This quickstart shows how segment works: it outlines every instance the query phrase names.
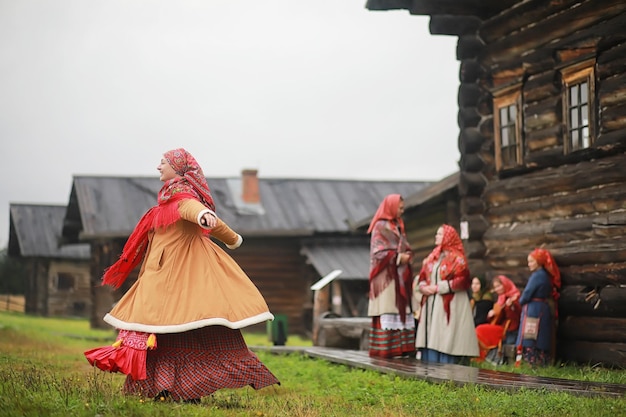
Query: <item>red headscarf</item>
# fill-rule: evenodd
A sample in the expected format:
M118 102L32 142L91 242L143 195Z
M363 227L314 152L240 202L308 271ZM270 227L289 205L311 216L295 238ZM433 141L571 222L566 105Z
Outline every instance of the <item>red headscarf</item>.
M210 192L208 184L201 168L193 156L183 148L179 148L164 153L164 157L177 174L184 178L170 180L164 185L159 194L159 199L167 199L174 193L183 191L195 194L200 201L207 207L215 212L215 207L213 199Z
M402 200L402 196L399 194L388 194L380 204L370 223L367 233L371 233L377 221L382 220L386 220L390 221L398 226L402 234L405 234L404 224L402 218L398 216L398 211L399 205Z
M442 280L446 280L461 277L463 281L461 286L456 290L468 290L471 284L471 279L462 241L454 228L449 225L445 224L440 227L443 229L443 237L440 245L436 246L424 261L419 276L419 281L423 281L430 285L430 277L434 266L444 253L444 257L441 261L440 272ZM450 305L451 301L454 296L454 292L441 295L444 302L444 308L448 321L450 317ZM423 297L422 303L426 302L426 297Z
M207 182L202 170L192 155L182 148L165 152L164 157L180 177L168 180L164 184L158 194L157 205L148 210L140 220L129 237L117 262L105 270L103 278L103 285L110 285L115 288L119 288L133 269L141 262L147 248L149 231L157 228L169 226L180 219L177 202L186 198L193 198L198 200L214 212L215 206ZM203 233L208 234L209 230L203 230Z
M518 299L520 295L520 291L514 283L507 277L503 275L499 275L494 278L494 280L499 280L504 290L503 294L498 296L496 303L502 306L504 306L507 299L516 296Z
M559 269L552 255L548 250L541 248L535 248L529 255L534 258L540 266L541 266L548 272L551 277L552 287L552 295L555 302L558 301L560 295L558 291L560 290L561 286L561 278Z

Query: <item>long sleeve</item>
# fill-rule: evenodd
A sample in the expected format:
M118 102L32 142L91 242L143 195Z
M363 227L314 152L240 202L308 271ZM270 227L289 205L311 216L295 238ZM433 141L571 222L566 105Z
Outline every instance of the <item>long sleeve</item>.
M209 213L216 214L211 210L207 208L197 200L191 199L182 200L179 206L179 210L182 218L189 221L197 224L202 228L207 229L207 227L201 224L200 220L204 214ZM234 231L222 220L216 216L217 222L216 226L211 229L211 236L221 241L230 249L234 249L240 246L243 240L241 236Z

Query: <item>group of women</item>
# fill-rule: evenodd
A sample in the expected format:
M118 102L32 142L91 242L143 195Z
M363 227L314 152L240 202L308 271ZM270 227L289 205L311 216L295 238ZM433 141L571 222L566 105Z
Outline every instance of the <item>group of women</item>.
M137 280L103 319L119 331L115 344L85 351L87 361L103 370L126 373L124 392L163 400L198 402L218 389L251 386L256 389L281 383L245 344L240 329L273 318L263 297L246 274L229 255L208 237L215 237L231 250L241 245L243 239L219 218L205 177L195 158L183 148L166 151L157 167L163 185L157 196L157 204L145 213L126 242L119 260L104 272L103 283L119 289L134 268L141 265ZM369 355L381 357L401 357L418 354L423 360L457 364L468 358L480 356L478 339L503 332L500 321L479 325L476 331L468 290L471 280L462 242L454 228L444 224L437 230L434 249L422 263L421 270L414 278L412 267L413 253L408 242L402 218L404 203L400 194L391 194L382 201L370 224L371 255L368 315L372 317ZM499 297L494 305L505 313L497 315L509 323L505 329L507 341L516 334L520 354L531 364L545 364L550 360L555 312L554 308L560 281L558 269L548 251L537 249L527 257L532 274L522 295L508 278L501 276L494 278L493 287ZM526 322L535 330L534 334L524 331ZM495 316L494 308L486 317ZM515 313L521 320L511 320Z
M422 360L443 363L467 363L471 358L497 360L501 353L501 344L514 344L517 348L518 360L522 359L532 366L542 366L550 363L554 354L555 324L558 316L556 308L560 286L560 273L550 252L544 249L535 249L528 255L527 262L531 274L522 293L510 279L502 275L496 276L490 284L498 299L492 300L479 287L480 282L473 283L475 288L468 297L472 281L462 241L454 228L446 224L440 225L435 236L435 249L422 261L420 271L414 277L411 269L413 254L407 239L402 218L404 203L400 194L392 194L384 198L371 222L368 230L371 234L370 261L370 299L368 315L372 317L369 355L375 357L400 357L414 354Z

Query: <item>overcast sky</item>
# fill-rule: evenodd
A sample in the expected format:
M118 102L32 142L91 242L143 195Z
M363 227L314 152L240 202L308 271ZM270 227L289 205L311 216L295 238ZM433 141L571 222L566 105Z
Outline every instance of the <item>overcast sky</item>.
M195 156L207 176L239 176L243 168L258 168L260 177L370 179L393 180L438 180L458 170L457 119L458 63L455 58L457 37L429 35L427 17L412 16L405 10L378 12L365 10L365 0L53 0L0 0L0 216L0 249L8 243L9 203L67 204L73 175L157 176L156 167L164 151L183 146Z

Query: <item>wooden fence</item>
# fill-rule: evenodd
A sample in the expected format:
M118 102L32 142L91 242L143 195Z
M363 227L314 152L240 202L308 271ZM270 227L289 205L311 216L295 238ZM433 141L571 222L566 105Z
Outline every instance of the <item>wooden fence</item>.
M22 295L16 295L0 294L0 311L25 312L25 297Z

